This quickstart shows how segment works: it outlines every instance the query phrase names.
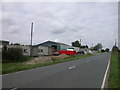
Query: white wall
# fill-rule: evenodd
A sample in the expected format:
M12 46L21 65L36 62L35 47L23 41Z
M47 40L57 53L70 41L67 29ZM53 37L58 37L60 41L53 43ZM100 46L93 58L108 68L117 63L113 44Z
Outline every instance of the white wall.
M42 46L38 46L38 55L49 55L49 48L47 47Z
M61 45L61 50L67 50L67 48L71 47L66 45Z
M7 48L22 48L23 52L23 56L24 55L30 56L30 46L26 46L18 45L7 45Z
M34 56L45 55L50 55L50 53L48 52L50 52L48 47L40 46L36 47L33 47L32 52L33 57ZM30 46L26 46L18 45L7 45L7 48L22 48L23 52L23 55L30 56Z

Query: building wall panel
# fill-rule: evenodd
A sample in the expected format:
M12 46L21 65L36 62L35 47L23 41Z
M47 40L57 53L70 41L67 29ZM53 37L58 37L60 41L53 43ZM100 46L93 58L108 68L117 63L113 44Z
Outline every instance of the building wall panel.
M42 46L38 46L38 56L43 55L49 55L49 48L47 47Z

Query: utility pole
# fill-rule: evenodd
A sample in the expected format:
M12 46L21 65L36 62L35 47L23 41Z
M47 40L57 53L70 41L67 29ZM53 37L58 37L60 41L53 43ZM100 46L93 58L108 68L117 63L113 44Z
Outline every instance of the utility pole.
M31 24L31 39L30 50L30 56L32 56L32 43L33 31L33 21Z
M93 48L93 44L92 42L92 46Z
M79 52L81 49L81 37L80 40L80 45Z
M80 45L81 43L81 37L80 39Z
M115 47L116 45L116 38L115 40Z

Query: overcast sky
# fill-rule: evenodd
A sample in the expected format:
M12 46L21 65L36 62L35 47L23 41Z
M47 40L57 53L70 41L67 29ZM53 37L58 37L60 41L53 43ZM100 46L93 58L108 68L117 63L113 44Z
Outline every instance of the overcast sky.
M27 45L30 44L30 26L32 21L34 24L33 44L38 44L48 40L60 42L65 43L71 45L71 42L82 39L82 45L86 45L86 44L90 47L92 46L92 42L94 46L98 43L102 43L103 47L105 48L109 47L110 48L113 46L115 37L116 38L118 38L118 6L117 2L96 2L98 3L92 2L62 2L13 2L6 2L2 3L2 16L4 17L1 17L2 21L2 39L10 41L10 43L14 43L18 42L18 43Z

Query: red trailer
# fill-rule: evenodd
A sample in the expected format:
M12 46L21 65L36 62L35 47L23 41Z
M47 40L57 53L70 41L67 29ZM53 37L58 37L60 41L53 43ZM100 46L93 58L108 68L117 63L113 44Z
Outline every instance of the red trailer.
M74 55L76 54L76 51L63 50L59 50L58 53L61 54Z

